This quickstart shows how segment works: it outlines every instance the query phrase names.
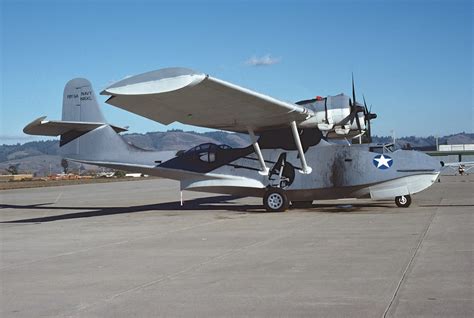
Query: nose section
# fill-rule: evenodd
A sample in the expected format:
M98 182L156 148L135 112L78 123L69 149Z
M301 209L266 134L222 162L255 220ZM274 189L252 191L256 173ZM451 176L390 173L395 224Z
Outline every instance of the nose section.
M423 164L427 166L425 169L432 169L436 172L440 172L441 168L444 166L444 162L438 160L434 157L431 156L424 153L420 153L420 156L422 160Z
M442 167L440 161L431 156L419 151L407 150L398 150L399 154L400 152L401 165L400 169L410 171L416 173L439 173Z

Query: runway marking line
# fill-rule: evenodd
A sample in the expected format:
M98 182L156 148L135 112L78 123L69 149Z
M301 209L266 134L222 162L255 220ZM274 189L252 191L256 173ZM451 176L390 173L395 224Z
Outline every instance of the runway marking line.
M431 214L428 222L424 229L416 247L405 268L400 279L397 284L396 288L390 300L383 313L382 318L386 318L389 312L392 308L397 298L401 287L405 282L409 273L413 267L415 258L418 256L420 250L426 236L436 215L437 215L439 208Z

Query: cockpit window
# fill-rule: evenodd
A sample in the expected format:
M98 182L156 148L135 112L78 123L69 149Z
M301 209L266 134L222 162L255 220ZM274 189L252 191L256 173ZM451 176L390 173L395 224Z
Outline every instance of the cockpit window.
M392 143L388 143L390 144L386 144L382 147L384 147L384 151L387 152L393 152L394 150L394 144Z
M211 148L211 146L212 146L215 144L208 143L200 145L200 150L207 150Z
M217 145L213 143L205 143L200 145L199 145L192 148L186 151L186 153L200 152L215 151L218 149L224 149L222 150L229 149L233 149L229 146L224 144L218 145Z
M383 152L383 147L375 146L374 147L370 147L369 150L371 152L378 153L382 154Z
M383 153L388 153L393 152L393 143L388 143L390 144L382 144L374 146L369 147L369 151L382 154Z
M192 148L185 152L189 153L193 152L206 151L210 149L212 147L210 146L215 146L215 144L209 143L206 143L199 145Z

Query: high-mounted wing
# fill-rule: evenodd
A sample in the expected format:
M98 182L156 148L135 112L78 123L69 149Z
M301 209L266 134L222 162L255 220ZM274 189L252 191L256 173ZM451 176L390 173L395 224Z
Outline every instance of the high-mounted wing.
M101 94L112 96L105 102L120 108L164 124L178 122L191 125L237 132L258 131L283 127L289 127L290 121L301 122L312 115L312 111L302 106L278 100L268 96L264 95L186 68L167 68L131 77L118 82L105 89Z

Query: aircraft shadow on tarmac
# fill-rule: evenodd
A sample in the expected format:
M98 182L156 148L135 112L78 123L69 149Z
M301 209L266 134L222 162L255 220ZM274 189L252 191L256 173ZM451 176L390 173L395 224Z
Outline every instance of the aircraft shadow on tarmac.
M474 204L427 204L421 204L420 207L474 207Z
M5 224L12 223L38 223L62 220L84 218L131 213L158 211L218 211L216 210L243 213L267 213L261 205L241 204L232 201L240 197L224 195L220 196L193 199L185 201L182 207L179 201L123 207L102 207L80 206L58 206L53 203L44 203L28 205L20 205L0 204L0 209L10 209L53 210L90 210L85 211L31 218L0 222ZM305 212L323 212L327 213L350 212L355 212L367 208L373 207L392 208L392 203L379 204L324 204L318 203L309 208L297 209Z

